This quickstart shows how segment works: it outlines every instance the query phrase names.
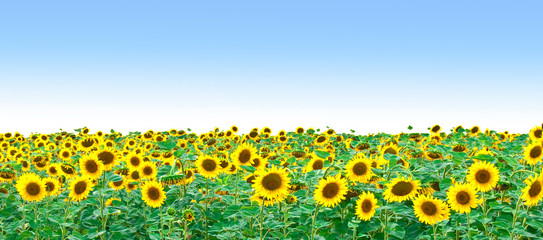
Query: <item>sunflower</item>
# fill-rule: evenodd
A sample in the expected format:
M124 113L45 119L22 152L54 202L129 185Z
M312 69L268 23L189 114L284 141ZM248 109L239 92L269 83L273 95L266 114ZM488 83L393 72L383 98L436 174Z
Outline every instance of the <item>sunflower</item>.
M60 174L61 174L60 164L56 163L49 164L46 169L47 169L47 174L50 176L54 177L59 175Z
M135 182L140 180L141 178L141 176L139 170L135 169L137 170L131 170L127 176L128 180L131 182Z
M147 205L154 208L159 207L162 205L166 198L165 193L162 186L159 182L153 181L147 181L141 186L142 199Z
M138 188L138 184L133 182L128 182L130 183L127 183L126 187L127 193L130 193L132 190L136 190Z
M326 207L334 207L339 204L340 201L344 199L348 189L346 183L346 179L342 178L339 174L334 177L328 177L325 179L321 179L315 190L314 195L315 201L320 204Z
M525 200L525 204L528 206L533 206L537 205L539 201L543 200L543 193L542 189L543 185L543 175L540 176L536 175L537 176L528 177L524 182L527 186L522 190L523 194L522 193L521 198Z
M262 170L266 167L267 163L267 159L259 156L258 156L254 158L253 157L251 164L251 166L255 167L258 170Z
M45 184L45 189L47 193L48 196L55 196L59 194L60 192L61 184L58 178L48 177L44 179L43 180Z
M430 132L434 134L438 134L441 130L441 126L436 124L435 126L434 124L434 126L430 128Z
M252 159L258 156L257 151L257 149L250 144L244 143L237 147L231 155L231 159L233 163L239 166L243 165L247 165L251 164Z
M321 158L314 156L309 162L304 169L304 172L309 172L315 170L321 170L324 168L324 164L325 160Z
M133 170L139 168L141 163L143 162L142 156L138 154L134 153L130 153L125 159L126 162L128 167Z
M189 209L184 211L183 216L185 220L191 222L195 219L194 214L195 213L191 210Z
M230 129L233 133L237 133L239 129L237 126L234 125L230 127L232 128Z
M369 159L362 155L357 155L345 166L345 170L347 178L351 181L356 182L367 183L371 178L373 174L372 168L371 167L372 163Z
M114 166L118 164L118 161L117 154L113 149L109 148L105 148L97 152L96 154L99 160L103 163L104 167L104 170L109 171L107 170L111 170Z
M79 165L82 175L86 176L92 179L98 179L104 171L104 167L103 163L99 160L96 154L90 154L82 157L79 161Z
M27 201L32 202L34 201L37 202L41 201L46 195L46 189L45 182L37 175L33 173L27 173L18 178L16 184L16 188L22 198Z
M303 134L304 132L304 128L302 127L297 127L295 131L297 134Z
M459 183L451 187L447 191L447 196L448 202L451 207L451 209L457 212L462 213L470 213L472 208L476 208L481 201L480 199L477 199L477 191L471 184L463 183L465 184Z
M413 200L414 213L418 217L419 221L426 224L433 225L440 221L445 220L449 218L450 211L446 203L438 199L428 195L422 195Z
M269 206L273 205L276 201L281 201L284 199L271 199L260 195L256 193L250 198L251 202L255 202L259 205Z
M66 161L71 160L71 156L73 155L72 150L65 148L61 149L58 153L58 157L63 160Z
M474 126L470 129L469 133L472 135L476 135L481 132L480 127L478 126Z
M315 146L321 146L327 143L328 139L328 137L324 135L318 135L314 140L314 142L313 142Z
M355 213L359 218L360 219L365 221L369 221L374 214L375 214L376 210L379 206L377 204L377 200L374 195L373 193L367 192L363 192L359 197L359 198L356 203L356 209Z
M492 163L487 162L483 161L478 162L471 165L468 171L468 175L466 177L468 182L474 185L476 189L482 192L486 192L489 191L496 186L500 178L499 171Z
M219 160L211 156L206 155L202 155L200 156L199 156L195 163L196 166L199 174L206 178L213 178L219 175L221 169L219 165Z
M156 178L157 171L156 169L156 165L152 162L143 162L140 167L139 171L141 174L141 178L144 179L152 179Z
M420 184L418 180L412 180L411 178L407 178L399 177L400 178L393 179L391 183L386 184L386 189L384 192L384 199L390 202L401 202L413 199L416 195Z
M543 139L542 134L543 130L543 126L537 126L533 128L532 128L529 133L530 138L534 140L539 140Z
M122 178L120 179L122 180L117 181L113 181L109 182L109 186L115 190L119 191L120 190L124 188L126 184L125 183L124 177Z
M89 151L96 147L97 143L96 139L95 139L91 137L87 137L79 141L79 149L83 151Z
M542 160L543 152L543 147L540 143L536 142L534 142L526 147L524 151L524 160L529 164L534 165L541 161Z
M281 169L274 166L272 168L263 170L259 174L255 179L255 183L253 186L257 194L265 197L269 199L283 199L288 194L288 190L290 182L290 178L287 173L285 169Z
M105 202L105 206L111 206L113 205L113 201L117 201L122 202L122 200L118 198L110 198Z
M92 190L93 186L94 186L92 182L88 177L84 176L78 176L80 177L75 177L71 182L69 187L70 191L69 197L75 202L78 202L87 198L87 197Z

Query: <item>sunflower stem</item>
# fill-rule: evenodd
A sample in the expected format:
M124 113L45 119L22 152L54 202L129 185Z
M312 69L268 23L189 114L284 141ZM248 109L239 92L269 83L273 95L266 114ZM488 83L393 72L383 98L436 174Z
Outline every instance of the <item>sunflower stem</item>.
M436 231L437 227L437 223L432 226L433 228L433 239L436 240L437 239L437 235Z
M517 201L517 202L514 214L513 216L512 227L515 228L517 218L517 214L520 207L521 200L520 196ZM513 238L515 237L513 233L509 233L511 234L511 239L515 239Z
M488 212L486 206L487 208L486 203L485 192L482 192L482 196L483 204L482 202L483 212L483 216L484 216L483 220L487 218L487 214ZM488 233L487 224L483 224L485 235L486 236L488 236Z
M206 178L206 191L205 202L205 208L204 212L205 220L205 238L206 240L209 239L208 232L208 218L207 214L208 204L208 198L210 190L209 187L209 178Z
M160 232L161 240L164 239L163 232L163 221L162 210L162 206L159 207L160 215Z
M264 216L263 218L264 205L264 201L265 201L263 198L260 208L260 219L259 223L260 227L259 230L260 234L260 238L258 239L262 240L264 239L263 236L263 222Z
M38 202L36 202L38 201L34 202L34 209L35 221L37 227L38 224L38 210L37 212L38 206ZM39 240L39 229L40 228L36 227L35 232L36 238L34 239Z
M387 240L388 240L388 234L387 230L388 220L388 209L385 209L384 217L385 217L383 232L384 232L384 239Z
M468 239L471 240L471 233L470 218L470 213L468 212L466 213L467 219L468 230L467 228Z
M316 220L319 210L320 205L318 204L316 204L316 207L315 212L313 216L311 228L311 235L310 240L314 240L314 236L316 232L315 225Z

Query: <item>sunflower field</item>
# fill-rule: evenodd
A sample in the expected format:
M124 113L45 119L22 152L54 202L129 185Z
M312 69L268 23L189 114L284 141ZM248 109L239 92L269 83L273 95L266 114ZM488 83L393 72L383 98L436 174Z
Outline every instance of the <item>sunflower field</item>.
M297 239L543 239L543 190L542 159L543 153L542 126L537 126L523 134L482 130L477 126L466 128L459 126L446 131L436 124L423 133L386 134L356 135L354 131L350 133L337 133L332 129L298 128L291 132L280 131L273 135L271 128L253 129L247 134L240 134L237 127L198 134L187 130L132 132L126 135L113 131L92 133L86 128L47 134L0 133L0 239Z

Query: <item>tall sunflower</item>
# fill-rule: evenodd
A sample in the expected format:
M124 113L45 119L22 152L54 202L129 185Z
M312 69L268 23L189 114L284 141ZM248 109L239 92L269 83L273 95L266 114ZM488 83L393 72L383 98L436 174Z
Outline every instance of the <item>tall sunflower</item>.
M391 183L386 184L386 188L384 192L384 199L390 202L401 202L413 199L417 194L418 189L421 183L417 180L412 180L411 178L407 178L399 177L400 178L393 179Z
M230 156L233 163L239 166L244 165L250 165L252 160L256 157L258 157L257 150L252 144L244 143L240 145L239 145Z
M78 202L82 200L86 199L90 192L91 192L94 185L91 180L87 177L83 176L81 176L73 178L70 184L70 192L69 196L74 202Z
M496 186L500 178L499 171L493 164L485 161L480 161L471 165L468 171L468 175L466 177L468 182L474 185L476 189L482 192L486 192L489 191Z
M283 199L288 193L288 189L290 185L290 178L287 173L285 169L281 169L274 166L269 169L262 170L256 178L254 186L256 193L269 199Z
M104 167L103 163L99 160L96 154L90 154L82 157L79 161L79 165L82 175L86 176L92 179L98 179L104 171Z
M542 132L543 134L543 126L537 126L533 128L532 128L529 133L530 138L534 140L539 140L543 139Z
M46 195L46 189L45 182L37 175L33 173L25 173L24 175L20 176L16 183L16 188L22 198L27 201L32 202L38 202L42 200Z
M371 160L361 155L357 155L345 166L345 170L347 178L352 181L355 182L368 183L371 178L373 174L372 168L371 167L372 163Z
M328 177L325 179L321 179L315 190L314 195L315 201L320 204L326 207L334 207L340 203L344 199L348 189L346 183L346 179L340 177L339 174L334 177Z
M125 159L126 162L128 167L131 169L139 169L140 165L143 161L143 160L142 156L136 153L130 153Z
M433 225L441 221L448 219L450 214L450 211L446 203L440 200L429 195L422 195L418 197L413 201L414 214L418 217L419 221L426 224Z
M543 185L543 175L540 176L536 175L537 176L532 176L527 178L524 182L527 186L522 190L522 193L521 198L525 200L525 204L528 206L533 206L537 205L539 201L543 200L543 193L542 189Z
M153 181L146 181L141 187L142 199L145 203L151 207L156 208L161 206L165 200L166 198L165 193L162 186L159 182Z
M447 196L448 202L451 207L451 209L457 212L462 213L470 213L472 208L476 208L481 201L481 200L477 198L477 190L471 184L463 183L458 183L451 187L447 191Z
M435 125L430 128L430 132L434 134L438 134L441 130L441 126L437 124Z
M363 192L359 197L359 198L356 203L356 209L355 213L358 217L360 219L365 221L369 221L374 214L375 214L376 210L379 206L377 204L377 200L372 192Z
M529 164L534 165L541 161L543 156L543 146L538 142L533 142L533 143L527 146L524 151L524 160Z
M324 162L325 160L319 157L314 156L308 163L304 169L304 172L309 172L315 170L320 170L324 168Z
M217 176L218 176L221 171L220 165L219 164L219 160L211 156L206 155L202 155L200 156L199 156L195 163L199 173L204 177L207 178L213 178Z

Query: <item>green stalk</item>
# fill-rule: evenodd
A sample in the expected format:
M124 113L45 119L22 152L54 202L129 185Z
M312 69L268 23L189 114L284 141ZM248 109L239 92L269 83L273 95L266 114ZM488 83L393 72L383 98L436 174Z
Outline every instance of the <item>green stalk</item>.
M314 236L317 230L315 228L315 224L319 209L320 205L318 204L316 204L316 207L315 212L313 216L311 228L311 236L310 240L314 240Z

